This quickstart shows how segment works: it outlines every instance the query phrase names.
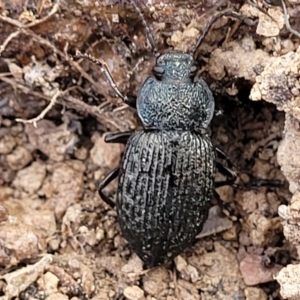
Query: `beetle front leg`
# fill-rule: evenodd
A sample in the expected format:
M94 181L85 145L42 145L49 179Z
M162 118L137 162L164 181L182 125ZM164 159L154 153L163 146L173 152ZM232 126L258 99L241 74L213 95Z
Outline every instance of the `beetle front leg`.
M105 136L104 141L107 143L117 143L126 144L131 135L135 132L132 130L133 131L128 131L115 133L109 134Z
M107 196L104 194L102 190L107 186L115 179L118 177L120 169L120 167L118 167L114 169L99 183L98 192L100 196L103 200L105 202L110 206L113 208L115 207L115 203Z

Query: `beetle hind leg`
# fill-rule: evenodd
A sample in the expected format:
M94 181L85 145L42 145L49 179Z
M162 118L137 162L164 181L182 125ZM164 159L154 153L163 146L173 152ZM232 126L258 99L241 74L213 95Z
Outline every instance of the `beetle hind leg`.
M246 184L234 184L235 180L236 182L237 176L236 172L231 169L233 165L226 155L220 148L216 147L215 146L216 153L218 157L219 158L226 161L226 162L229 167L226 166L220 162L216 161L216 166L219 172L227 177L227 179L223 181L215 182L215 188L221 187L227 185L233 186L235 188L242 190L249 190L253 188L264 187L280 187L284 185L284 182L280 180L276 179L266 179L254 178L251 180Z

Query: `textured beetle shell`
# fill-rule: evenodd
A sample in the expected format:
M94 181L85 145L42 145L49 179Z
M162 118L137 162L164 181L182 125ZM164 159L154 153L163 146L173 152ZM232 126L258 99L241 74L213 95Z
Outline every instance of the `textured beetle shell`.
M189 77L189 73L194 61L191 55L181 52L172 52L161 55L157 61L157 66L161 67L164 71L161 81L152 76L147 79L140 90L137 99L137 112L146 129L171 130L188 130L197 132L201 132L202 128L206 129L212 119L214 111L214 98L207 84L201 79L195 82Z
M128 141L121 166L117 196L117 214L122 233L131 247L148 266L152 266L163 263L167 259L172 259L193 243L196 235L200 232L207 217L211 201L215 169L215 154L214 149L208 136L185 131L140 131L134 133Z
M146 129L185 130L189 130L198 132L207 127L211 120L214 112L214 100L212 94L207 85L202 79L194 83L182 83L180 84L171 82L169 83L159 81L153 77L149 77L141 88L137 101L137 110L140 118L143 124Z

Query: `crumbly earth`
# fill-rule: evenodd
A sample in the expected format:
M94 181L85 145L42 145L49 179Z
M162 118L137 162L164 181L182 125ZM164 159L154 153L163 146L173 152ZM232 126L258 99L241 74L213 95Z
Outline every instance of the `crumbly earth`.
M300 53L299 38L289 33L284 25L284 17L280 6L268 6L260 1L256 4L260 9L242 1L187 1L156 0L139 2L154 35L160 51L170 47L187 51L194 43L210 17L216 10L229 8L239 12L249 19L244 23L225 17L216 22L195 56L201 68L196 76L205 78L215 96L217 108L224 114L214 117L211 126L212 141L227 154L238 174L236 185L217 189L224 207L212 211L211 217L195 243L168 265L147 270L122 237L116 219L116 212L103 202L97 193L97 184L108 172L119 164L125 146L103 143L106 133L142 128L135 111L122 103L115 95L99 67L85 60L74 58L75 49L90 53L106 62L117 85L124 94L135 94L153 67L154 60L147 46L142 24L135 11L124 1L113 0L97 1L43 1L3 0L0 4L0 215L0 299L130 299L182 299L221 300L242 299L250 300L279 299L299 299L299 233L299 156L300 146L299 127ZM291 25L300 27L293 18L300 10L298 2L293 1L293 6L288 7ZM109 195L114 196L116 185L116 180L104 190ZM221 174L216 174L216 180L225 179Z

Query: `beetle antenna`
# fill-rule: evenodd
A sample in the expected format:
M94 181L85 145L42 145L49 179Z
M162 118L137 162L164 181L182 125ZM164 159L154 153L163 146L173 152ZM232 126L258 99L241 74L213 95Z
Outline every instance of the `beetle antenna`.
M229 16L234 18L239 19L243 21L246 21L246 23L253 23L253 21L235 12L231 11L224 11L212 17L208 23L207 24L202 33L198 39L195 45L190 51L190 52L193 56L203 41L207 34L209 30L215 21L224 16Z
M129 1L132 5L136 11L139 15L140 18L145 28L146 34L146 36L150 44L152 49L151 49L154 54L154 55L158 56L159 54L155 43L154 38L152 34L149 26L146 21L144 16L141 11L137 5L134 0L129 0Z

